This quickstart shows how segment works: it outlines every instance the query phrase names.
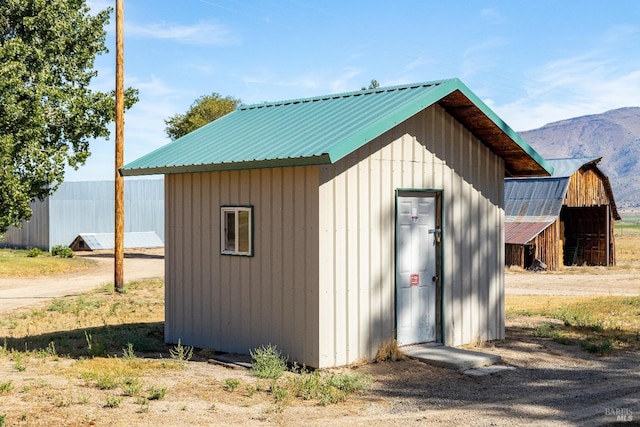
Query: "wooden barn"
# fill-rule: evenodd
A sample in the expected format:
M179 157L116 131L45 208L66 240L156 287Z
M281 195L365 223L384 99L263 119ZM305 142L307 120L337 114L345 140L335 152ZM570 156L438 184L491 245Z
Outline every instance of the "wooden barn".
M505 258L507 266L519 266L525 268L545 268L549 270L559 270L564 265L595 265L604 266L615 265L615 220L620 220L609 179L597 166L602 158L547 159L554 169L552 177L520 178L505 178Z
M454 346L504 338L504 176L548 176L552 168L459 80L455 79L245 106L124 166L123 175L164 174L166 203L165 341L242 354L270 342L292 361L319 368L343 365L374 356L383 344L395 338L400 345L438 343Z

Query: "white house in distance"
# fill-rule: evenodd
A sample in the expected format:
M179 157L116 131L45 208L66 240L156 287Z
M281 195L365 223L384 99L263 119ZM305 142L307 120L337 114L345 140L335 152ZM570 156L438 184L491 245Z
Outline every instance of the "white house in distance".
M166 315L164 340L223 351L245 353L264 344L275 344L292 361L318 368L345 365L364 358L373 358L382 344L392 338L402 345L431 342L454 346L504 338L504 229L503 192L505 176L548 176L553 169L457 78L295 100L245 106L130 163L121 170L123 175L165 174Z

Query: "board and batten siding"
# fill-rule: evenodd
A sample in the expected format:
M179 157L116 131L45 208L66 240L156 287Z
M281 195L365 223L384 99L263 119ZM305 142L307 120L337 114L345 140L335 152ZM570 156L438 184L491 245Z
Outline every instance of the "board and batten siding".
M504 227L503 192L504 162L440 107L434 105L412 117L335 164L320 167L319 213L319 258L320 367L345 365L363 358L373 358L381 344L395 336L395 195L397 189L428 189L443 190L443 260L444 264L443 303L444 345L459 345L504 337Z
M165 179L166 204L165 279L166 283L165 340L169 343L181 342L193 346L247 354L251 350L271 343L292 360L302 361L310 366L317 366L318 356L318 228L318 167L311 166L167 175ZM220 206L253 206L253 257L220 254Z

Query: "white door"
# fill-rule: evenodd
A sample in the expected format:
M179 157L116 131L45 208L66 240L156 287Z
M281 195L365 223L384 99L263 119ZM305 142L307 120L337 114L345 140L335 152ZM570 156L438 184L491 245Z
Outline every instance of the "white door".
M398 196L398 203L396 239L397 249L396 309L397 339L399 345L403 345L436 341L436 287L438 279L436 269L436 256L437 240L439 236L436 219L436 196Z

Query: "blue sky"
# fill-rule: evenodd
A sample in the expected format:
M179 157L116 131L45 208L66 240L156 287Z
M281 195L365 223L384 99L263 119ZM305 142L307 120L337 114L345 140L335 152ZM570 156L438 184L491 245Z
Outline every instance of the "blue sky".
M139 88L141 101L125 114L125 163L137 158L170 141L164 133L164 120L173 114L185 112L197 97L215 92L239 98L246 104L321 95L356 90L376 79L383 86L458 77L516 131L533 129L551 122L627 106L640 106L640 1L549 0L443 1L419 0L371 1L327 0L125 0L125 85ZM114 136L107 141L97 140L91 144L92 156L84 167L67 173L67 180L113 179ZM115 83L115 16L108 30L107 44L111 52L96 59L97 77L94 81L95 89L112 90ZM115 6L115 1L88 0L93 11Z

